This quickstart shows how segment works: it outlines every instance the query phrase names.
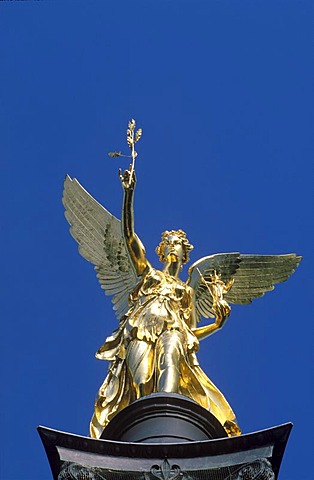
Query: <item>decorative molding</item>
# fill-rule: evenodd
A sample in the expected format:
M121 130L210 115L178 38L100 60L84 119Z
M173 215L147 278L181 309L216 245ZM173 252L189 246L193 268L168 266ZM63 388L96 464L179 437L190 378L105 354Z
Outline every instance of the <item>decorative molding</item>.
M266 459L260 459L253 462L242 467L237 473L237 474L232 476L232 480L275 480L275 475L270 462Z
M150 472L135 472L130 476L130 472L117 472L119 479L127 479L132 478L139 480L192 480L198 476L200 472L195 476L190 472L183 472L179 465L175 464L170 464L166 457L159 465L155 464L150 468ZM263 458L241 466L236 473L227 476L229 480L275 480L276 477L271 464L267 459ZM106 471L99 468L89 467L73 462L64 462L58 476L58 480L107 480ZM216 479L217 471L206 470L207 479Z
M96 468L88 467L75 463L69 462L65 462L62 467L58 476L58 480L106 480L106 478L98 472Z
M181 468L177 465L170 465L170 464L166 457L162 462L159 467L158 465L153 465L151 468L150 472L153 476L153 477L158 479L161 480L176 480L180 478L182 478Z

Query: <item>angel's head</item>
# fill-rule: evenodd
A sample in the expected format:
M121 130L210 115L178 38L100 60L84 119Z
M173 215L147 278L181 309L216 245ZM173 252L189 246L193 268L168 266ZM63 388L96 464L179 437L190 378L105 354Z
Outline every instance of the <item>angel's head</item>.
M193 248L186 236L185 232L181 230L172 230L163 232L161 241L157 248L156 247L156 252L159 256L159 258L162 263L169 262L176 262L181 261L182 265L189 261L189 253Z

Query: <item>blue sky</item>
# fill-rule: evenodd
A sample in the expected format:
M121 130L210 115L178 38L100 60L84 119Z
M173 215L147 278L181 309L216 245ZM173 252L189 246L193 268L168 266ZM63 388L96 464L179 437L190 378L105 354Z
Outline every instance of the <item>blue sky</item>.
M106 154L112 150L126 150L125 129L132 116L143 129L143 138L138 145L136 205L136 230L145 245L150 262L159 265L154 250L164 229L183 228L194 245L191 261L213 253L233 251L264 254L297 253L305 258L290 280L247 307L234 306L230 318L223 330L202 343L199 358L206 373L222 390L233 407L245 433L292 421L294 425L281 469L281 480L309 480L309 463L313 449L313 198L313 30L314 10L312 1L143 1L66 1L0 2L0 138L2 234L2 300L1 424L3 439L0 476L2 480L47 480L52 476L36 430L38 424L82 435L87 434L95 394L105 375L107 366L93 355L116 324L109 299L102 294L91 265L79 256L74 240L70 237L61 202L63 177L67 173L78 178L85 188L115 215L120 216L122 192L117 175L118 166L127 167L125 159L109 159Z

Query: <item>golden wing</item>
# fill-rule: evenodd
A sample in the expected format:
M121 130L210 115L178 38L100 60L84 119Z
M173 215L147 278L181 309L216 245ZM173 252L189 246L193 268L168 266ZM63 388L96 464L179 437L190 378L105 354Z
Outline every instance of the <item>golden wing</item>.
M286 281L298 266L303 257L294 254L276 255L240 255L240 261L239 266L233 277L234 281L233 285L229 292L225 295L225 301L236 304L247 304L251 303L253 299L263 296L265 292L270 291L274 289L274 285Z
M107 295L113 295L114 308L117 318L121 318L129 309L128 296L140 279L136 274L127 252L121 230L121 221L115 217L95 200L80 184L77 180L66 176L64 183L63 202L65 209L65 216L71 226L70 231L79 246L79 252L85 259L94 264L101 287Z
M204 282L204 280L210 284L214 275L218 275L225 285L232 281L232 285L224 295L224 300L230 303L237 304L247 304L251 303L253 299L263 296L265 292L273 290L275 284L280 283L287 280L297 267L302 259L302 257L295 254L277 255L243 255L239 253L229 253L225 254L218 254L203 258L196 262L190 267L188 283L195 291L195 304L197 313L206 318L215 316L213 309L213 298L209 289Z

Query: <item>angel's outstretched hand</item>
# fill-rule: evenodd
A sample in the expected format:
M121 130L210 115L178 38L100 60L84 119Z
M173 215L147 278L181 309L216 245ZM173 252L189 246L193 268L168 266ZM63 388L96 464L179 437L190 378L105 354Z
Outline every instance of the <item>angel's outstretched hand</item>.
M131 164L129 170L125 170L123 174L121 168L119 170L119 177L121 181L124 190L126 191L130 191L134 190L136 183L136 178L134 169L132 172L132 167Z

